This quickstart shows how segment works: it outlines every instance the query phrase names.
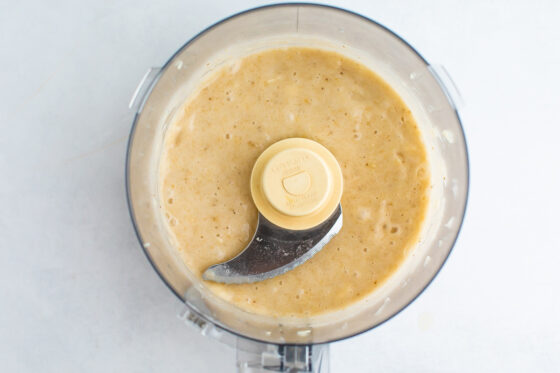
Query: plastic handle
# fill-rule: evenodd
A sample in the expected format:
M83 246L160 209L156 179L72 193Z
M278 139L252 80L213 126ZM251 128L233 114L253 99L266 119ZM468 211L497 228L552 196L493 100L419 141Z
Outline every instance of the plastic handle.
M140 112L143 105L148 92L151 90L161 71L161 67L151 67L144 75L133 94L129 103L129 108L135 110L136 113Z
M329 344L305 345L280 345L272 343L263 343L237 336L219 327L201 316L209 311L204 309L204 305L200 302L199 293L195 288L190 288L186 293L186 298L190 300L199 311L195 310L187 305L183 305L177 316L183 323L197 331L202 335L216 340L236 349L237 361L237 372L242 373L296 372L301 373L329 373Z
M443 65L434 64L427 67L428 68L445 93L450 103L457 111L465 107L465 103L461 94L457 86L446 69Z
M204 336L212 338L236 349L237 372L242 373L296 372L301 373L329 373L330 365L329 344L309 345L282 345L263 343L236 336L218 327L199 316L188 307L184 306L177 316L186 325L199 332Z
M240 338L238 338L237 349L237 368L239 373L258 373L281 372L314 373L329 373L329 344L317 345L278 345L261 343Z

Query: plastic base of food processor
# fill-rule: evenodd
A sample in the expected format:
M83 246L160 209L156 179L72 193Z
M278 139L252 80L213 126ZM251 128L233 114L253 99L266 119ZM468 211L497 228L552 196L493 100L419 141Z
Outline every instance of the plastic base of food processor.
M468 191L468 161L465 141L457 111L462 105L462 98L443 66L429 64L401 39L374 22L356 14L332 7L307 4L283 4L254 9L232 17L216 25L223 25L223 30L211 38L207 30L194 38L169 60L164 68L150 68L142 79L131 100L130 107L134 110L135 118L128 147L126 177L128 202L135 229L142 246L151 263L164 282L186 304L178 316L185 324L195 327L200 333L229 345L237 350L237 369L241 372L329 372L329 342L349 337L368 330L384 322L404 308L419 295L435 276L445 261L458 235L465 209ZM398 72L402 88L421 98L422 112L435 123L433 131L427 135L436 141L435 146L445 153L447 176L440 179L443 197L438 203L437 226L430 227L431 237L422 244L431 248L417 259L416 270L412 270L396 283L399 294L387 292L365 309L326 324L312 323L294 327L281 323L282 333L263 328L259 318L239 320L235 317L226 316L219 308L211 309L216 303L188 278L176 270L182 264L163 250L168 243L162 239L162 229L154 223L154 212L158 203L155 190L147 179L157 168L149 154L162 138L154 135L154 128L160 126L154 116L154 112L168 124L173 113L159 108L168 97L161 93L174 88L175 80L173 76L165 79L163 73L173 67L178 71L185 71L185 66L192 67L178 55L208 35L208 45L226 45L227 40L219 41L226 35L232 35L235 18L250 18L246 26L250 31L263 22L279 28L292 28L290 21L281 24L265 22L264 18L276 19L273 10L295 22L297 32L305 31L304 27L313 28L319 33L338 35L358 44L370 37L378 42L365 47L380 50L383 57L400 64L405 54L413 56L411 61ZM207 50L194 48L195 52L183 53L184 58L205 58ZM325 16L331 17L331 22L324 23ZM339 21L347 27L337 25Z

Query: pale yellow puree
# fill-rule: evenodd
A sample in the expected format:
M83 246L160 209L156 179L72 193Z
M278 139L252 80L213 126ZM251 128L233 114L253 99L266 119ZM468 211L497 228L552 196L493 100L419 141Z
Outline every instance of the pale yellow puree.
M322 144L334 154L342 169L344 186L342 198L343 228L334 239L309 261L283 275L254 284L228 285L206 282L206 286L222 298L249 312L277 316L307 316L338 310L363 298L375 290L398 268L417 241L427 208L430 179L425 148L416 122L406 104L387 83L363 65L340 54L322 50L293 47L254 54L216 72L183 106L177 120L168 129L160 169L161 203L179 252L187 267L198 276L209 266L231 258L243 250L253 235L257 221L257 211L250 195L250 174L256 159L268 146L282 139L293 137L309 138Z

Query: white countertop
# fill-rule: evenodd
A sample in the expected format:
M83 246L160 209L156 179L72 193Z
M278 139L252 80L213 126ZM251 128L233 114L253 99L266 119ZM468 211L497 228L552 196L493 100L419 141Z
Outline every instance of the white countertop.
M124 157L132 116L126 105L147 67L160 65L180 46L201 29L233 13L262 3L255 1L206 0L202 1L36 1L29 2L5 1L0 4L0 122L4 131L0 139L0 206L0 370L8 372L234 372L235 351L184 326L176 317L182 306L155 274L141 251L129 220L124 191ZM430 61L444 64L461 90L467 105L461 113L470 150L471 170L471 194L465 224L453 253L434 283L417 301L389 322L368 333L332 345L332 372L558 372L560 368L560 143L560 2L554 0L533 2L491 1L360 1L332 2L380 21L406 39Z

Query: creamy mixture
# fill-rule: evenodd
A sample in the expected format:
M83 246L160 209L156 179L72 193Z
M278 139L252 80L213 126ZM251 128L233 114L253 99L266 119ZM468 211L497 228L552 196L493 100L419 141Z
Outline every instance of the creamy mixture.
M198 276L209 266L234 257L248 244L256 228L257 212L250 195L250 174L256 159L268 146L282 139L293 137L309 138L325 146L334 154L342 169L344 181L342 204L344 218L343 229L311 260L281 276L252 284L230 285L206 282L206 286L221 297L247 311L274 316L309 316L341 309L367 296L383 283L403 261L418 239L427 208L430 177L426 153L417 124L406 105L390 86L365 66L340 54L323 50L293 48L266 51L249 56L219 71L186 102L176 122L168 129L160 170L162 206L179 251L187 267Z

